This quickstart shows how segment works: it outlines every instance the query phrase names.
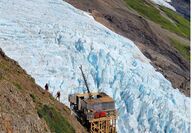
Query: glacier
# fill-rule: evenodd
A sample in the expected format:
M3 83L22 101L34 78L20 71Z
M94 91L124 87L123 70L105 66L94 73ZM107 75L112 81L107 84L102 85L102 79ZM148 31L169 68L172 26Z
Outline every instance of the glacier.
M176 9L170 4L171 2L171 0L151 0L153 3L166 7L174 11L176 11Z
M97 22L87 13L77 9L62 0L0 0L0 46L7 55L18 62L27 72L35 78L36 83L43 87L48 81L53 96L59 89L61 92L61 101L69 106L68 99L68 94L82 92L86 91L80 71L78 66L82 65L92 92L103 91L114 98L118 114L117 127L119 133L149 133L161 133L165 132L172 133L190 133L190 98L183 95L178 89L174 89L169 81L150 64L150 60L144 56L132 41L113 32Z

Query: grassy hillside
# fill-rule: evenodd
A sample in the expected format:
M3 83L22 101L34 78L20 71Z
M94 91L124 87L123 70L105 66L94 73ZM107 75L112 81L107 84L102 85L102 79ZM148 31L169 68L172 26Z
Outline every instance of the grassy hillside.
M168 17L172 19L181 33L183 33L183 36L185 36L189 38L190 36L190 22L182 16L175 12L170 9L166 8L162 6L160 6L160 8Z
M68 121L61 115L59 111L58 111L53 107L46 105L41 106L38 110L38 114L40 117L41 118L45 119L46 122L50 128L51 131L56 133L60 133L64 132L67 133L71 133L75 132L74 128L70 125Z
M175 39L171 38L170 37L170 41L171 45L177 49L185 59L190 61L190 46L186 44L182 43L179 41Z
M164 7L160 6L161 11L162 11L174 22L172 22L161 14L160 10L159 10L150 3L145 1L146 0L125 0L126 4L127 2L128 7L133 9L139 13L141 15L151 20L152 21L161 25L161 27L173 32L181 36L183 36L187 38L189 38L190 34L190 28L189 21L184 18L175 12L171 10Z

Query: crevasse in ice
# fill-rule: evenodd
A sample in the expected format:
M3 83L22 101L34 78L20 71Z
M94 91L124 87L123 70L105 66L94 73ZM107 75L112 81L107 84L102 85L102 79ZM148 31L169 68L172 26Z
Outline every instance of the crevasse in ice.
M103 91L114 98L118 112L118 116L117 125L119 133L131 132L135 133L146 132L154 132L152 133L163 132L178 133L190 131L190 99L179 92L178 89L173 89L171 83L166 79L150 65L150 61L144 56L131 40L125 38L111 31L98 23L91 17L87 13L83 12L60 0L0 0L0 46L8 56L19 62L20 65L31 75L35 78L37 84L43 87L47 81L54 96L59 89L61 92L62 102L68 105L68 94L86 91L79 68L82 64L87 77L91 91Z

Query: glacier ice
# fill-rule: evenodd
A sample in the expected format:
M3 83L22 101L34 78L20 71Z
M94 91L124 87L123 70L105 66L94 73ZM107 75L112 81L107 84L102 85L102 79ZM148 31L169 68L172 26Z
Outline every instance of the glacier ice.
M83 65L90 87L91 91L104 91L115 99L116 107L118 110L118 118L117 125L119 133L131 132L135 133L142 132L168 132L173 133L190 132L190 99L179 92L178 89L173 89L171 83L166 79L150 65L150 61L144 56L131 40L125 38L111 31L98 23L88 14L75 8L61 0L0 0L0 46L7 55L17 61L29 74L33 76L38 84L43 87L47 81L54 96L59 89L61 92L62 102L68 105L67 97L70 93L86 91L85 89L79 68L80 65Z
M170 4L171 2L171 0L150 0L156 4L166 7L174 11L176 11L176 9Z

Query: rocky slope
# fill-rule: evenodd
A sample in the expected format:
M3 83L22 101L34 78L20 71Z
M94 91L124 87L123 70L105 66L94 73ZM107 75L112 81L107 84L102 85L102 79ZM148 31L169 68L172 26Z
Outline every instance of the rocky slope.
M189 51L189 27L182 33L181 29L177 30L179 26L174 28L174 24L178 24L174 18L170 18L169 14L176 16L175 19L180 18L180 16L162 7L160 7L151 3L147 0L143 2L138 0L134 1L138 3L128 0L101 0L103 1L95 0L64 0L78 8L91 13L91 14L96 20L117 33L122 35L134 41L143 53L151 60L153 65L168 79L170 80L175 88L179 88L185 95L190 96L190 82ZM143 6L147 8L150 6L149 10L146 10L149 14L144 14L144 9L137 8ZM160 14L150 14L153 11ZM158 17L163 19L158 22ZM182 21L186 21L182 17ZM152 18L155 15L157 18ZM186 22L188 27L190 25ZM170 26L164 25L166 23ZM160 22L165 21L165 23ZM144 5L137 5L142 4Z
M75 132L82 133L86 132L85 130L74 117L70 114L70 110L63 104L55 100L53 96L47 92L46 92L41 88L37 85L35 83L34 79L27 75L25 71L14 61L7 57L0 49L0 108L0 133L48 133L52 132L61 133L70 133Z

